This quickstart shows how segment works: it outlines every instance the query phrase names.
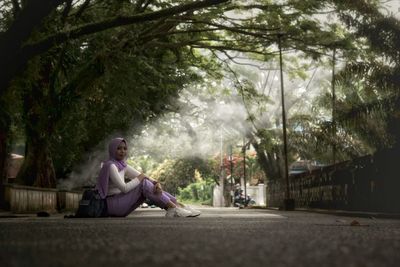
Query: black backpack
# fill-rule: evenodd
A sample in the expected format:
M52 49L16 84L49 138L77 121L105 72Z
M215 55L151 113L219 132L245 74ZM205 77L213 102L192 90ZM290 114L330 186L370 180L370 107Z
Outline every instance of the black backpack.
M82 199L80 200L78 209L74 217L77 218L90 218L103 217L107 217L107 206L106 199L101 199L100 195L96 189L88 189L83 192Z

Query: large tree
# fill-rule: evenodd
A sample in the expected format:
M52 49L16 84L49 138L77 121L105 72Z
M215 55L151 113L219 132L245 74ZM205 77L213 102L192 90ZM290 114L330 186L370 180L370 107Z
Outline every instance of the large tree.
M105 30L126 25L141 24L151 21L157 22L147 25L148 29L152 29L156 26L162 24L165 18L215 5L227 1L219 0L208 0L178 5L171 3L149 5L148 1L139 1L135 4L103 1L42 1L38 3L31 1L5 1L2 12L0 43L0 60L3 66L7 66L0 74L1 125L0 130L0 170L3 177L4 171L4 166L7 155L7 145L10 139L10 130L12 117L7 107L7 94L10 88L17 88L9 84L20 75L20 79L26 79L27 66L36 64L34 68L39 69L38 78L29 87L25 95L35 96L25 101L25 111L29 112L46 102L54 108L58 114L63 111L56 107L60 103L56 96L75 95L81 88L86 87L101 75L101 67L99 55L89 58L89 62L76 77L65 77L65 83L61 85L56 83L65 55L70 52L71 46L79 50L87 41L86 37ZM43 140L53 132L51 130L54 126L54 118L45 118L45 114L30 114L26 118L28 122L27 129L30 137ZM49 132L40 138L29 128L37 117L42 125L50 122ZM35 170L34 175L49 177L54 176L49 168L36 166L35 168L23 168L29 170ZM33 153L48 150L42 141L36 141L28 142ZM53 58L49 60L49 55L43 56L47 59L37 59L28 64L29 60L46 52L52 54ZM34 165L51 161L44 156L38 159ZM132 40L125 40L125 44L131 43L139 40L138 36L131 36ZM45 93L42 87L46 87L51 93ZM54 186L54 182L44 182L49 186ZM128 8L120 8L124 4ZM27 171L32 176L32 171ZM124 42L120 39L120 44Z
M380 150L385 148L392 147L400 153L400 80L400 58L398 48L400 44L400 21L394 17L384 15L370 4L365 5L360 1L356 1L352 4L344 4L341 10L340 17L348 27L354 30L357 36L365 39L365 46L360 56L362 60L349 61L345 69L339 74L338 81L342 89L342 94L346 96L338 99L339 119L342 126L355 132L375 150Z
M337 71L333 81L337 92L334 97L330 86L320 96L315 104L319 110L329 114L334 110L334 120L328 120L320 115L298 117L293 123L298 126L306 130L294 137L297 147L304 151L311 147L322 158L328 156L332 158L332 153L335 149L336 160L350 159L367 154L389 150L389 154L385 152L381 153L382 157L390 157L390 153L399 154L400 138L399 117L400 97L399 91L400 81L400 73L398 47L400 43L400 22L394 17L382 14L377 7L377 1L354 1L350 2L338 2L338 17L345 27L353 32L354 42L358 48L356 53L351 56L346 55L346 51L336 49L336 58L343 68Z
M25 96L36 95L25 102L27 133L34 129L37 133L29 136L43 140L42 134L50 136L54 129L62 129L56 125L66 120L71 123L83 120L67 110L80 110L78 103L86 104L112 98L120 92L133 92L139 95L135 101L142 109L150 111L142 115L144 120L169 107L159 101L162 97L154 99L151 95L159 93L166 98L176 95L178 87L183 88L185 81L176 86L157 88L165 82L169 84L172 80L191 76L189 62L195 67L200 67L212 77L212 69L207 69L202 62L205 55L219 58L222 62L233 61L242 56L259 60L270 60L277 55L276 44L281 37L283 51L303 51L305 55L317 58L334 48L353 51L350 38L338 38L332 27L318 20L316 15L331 12L330 7L348 8L343 1L255 1L251 3L236 1L215 8L203 9L224 2L215 0L176 5L175 1L138 1L134 3L115 1L43 1L42 11L36 14L34 1L23 1L26 5L18 5L18 1L5 2L11 7L5 9L3 32L0 39L0 59L11 67L0 76L0 100L10 88L10 82L19 73L31 64L37 71L25 92ZM141 85L129 86L125 83L120 84L127 87L125 91L112 83L112 77L120 77L121 69L132 66L123 64L124 56L142 60L144 77L150 73L150 81L138 79ZM3 107L1 134L1 156L5 158L5 148L11 117ZM37 15L29 27L20 26L27 23L27 15ZM87 127L99 129L101 123L95 120L93 124L87 123ZM32 164L39 171L38 164L49 162L46 157ZM40 121L36 126L28 124L36 117ZM86 135L86 150L93 145ZM42 142L31 142L38 144L36 150L41 152ZM124 127L115 123L109 130ZM168 58L173 59L171 69L168 69ZM42 168L45 175L49 176L48 168ZM110 87L115 94L105 94ZM49 129L41 128L37 125L49 125ZM18 27L25 29L18 35ZM99 104L99 110L108 106ZM177 67L184 61L184 68ZM121 27L132 24L136 27ZM93 114L89 110L84 114ZM115 109L116 114L122 110ZM125 107L130 106L127 100Z

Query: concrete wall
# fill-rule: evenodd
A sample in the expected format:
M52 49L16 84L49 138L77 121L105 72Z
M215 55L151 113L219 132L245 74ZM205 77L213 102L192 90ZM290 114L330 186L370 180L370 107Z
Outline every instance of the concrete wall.
M212 203L214 207L223 207L225 206L225 202L223 192L222 193L223 188L221 186L217 185L216 184L213 188Z
M79 206L79 202L82 197L83 192L75 191L59 191L57 194L57 201L58 199L57 207L59 211L75 211L77 210Z
M39 188L12 184L7 184L4 186L5 194L5 208L15 213L28 213L42 211L46 211L50 213L54 213L58 211L73 211L77 209L82 193L80 192L74 192L60 191L56 189Z
M246 187L247 195L250 195L251 197L256 203L255 205L260 206L265 206L266 204L266 185L262 184L258 184L260 185L252 186L248 186Z
M256 203L255 205L260 206L265 206L266 204L266 185L262 184L258 184L260 185L252 186L248 186L246 187L247 195L250 195L251 197ZM230 191L225 191L224 197L222 194L221 189L218 185L214 185L213 190L212 203L214 207L227 207L231 205L231 197ZM227 186L226 190L228 190L230 186Z

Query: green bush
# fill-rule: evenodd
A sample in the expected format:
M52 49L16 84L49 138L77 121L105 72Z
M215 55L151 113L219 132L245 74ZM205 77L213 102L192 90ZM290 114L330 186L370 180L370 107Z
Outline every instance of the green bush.
M211 202L212 192L212 185L210 182L206 181L202 180L204 181L199 181L191 184L187 186L184 188L179 188L178 191L178 198L183 201L192 202L210 203Z

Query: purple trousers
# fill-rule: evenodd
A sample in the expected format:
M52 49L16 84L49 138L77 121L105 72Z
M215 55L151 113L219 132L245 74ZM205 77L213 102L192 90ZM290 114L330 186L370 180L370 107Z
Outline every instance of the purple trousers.
M134 210L138 207L147 199L151 200L154 203L159 207L165 209L167 208L166 204L171 201L176 204L177 203L176 198L167 192L164 191L160 194L154 194L154 186L152 182L144 178L137 187L130 191L126 193L121 193L111 196L107 197L107 201L108 215L116 217L124 217L130 214Z

